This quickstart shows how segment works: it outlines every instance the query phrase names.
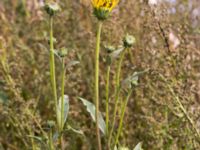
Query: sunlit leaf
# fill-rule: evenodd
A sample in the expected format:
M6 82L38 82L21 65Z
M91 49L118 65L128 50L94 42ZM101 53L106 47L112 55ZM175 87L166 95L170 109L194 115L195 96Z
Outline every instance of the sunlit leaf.
M81 130L74 129L74 128L69 125L67 125L68 130L70 130L74 132L75 133L82 135L84 135L83 131Z
M143 150L142 146L142 142L140 142L140 144L139 142L133 150Z
M116 50L111 53L110 52L110 56L113 60L114 59L118 58L121 53L124 49L122 46L121 48L120 48Z
M66 68L69 68L74 66L80 63L79 61L71 61L67 64Z
M129 150L129 148L127 147L120 147L119 150Z
M62 98L60 98L58 104L58 108L57 112L58 114L58 118L59 124L63 127L64 127L65 122L66 122L69 110L69 99L68 95L64 95L64 111L63 118L61 118L62 106ZM61 121L63 124L61 125Z
M96 123L96 116L95 118L96 109L94 105L95 104L93 104L87 100L83 98L79 98L86 107L88 112L89 112L94 122L95 121ZM99 113L99 118L98 125L103 134L105 134L106 127L105 122L103 118L101 113Z

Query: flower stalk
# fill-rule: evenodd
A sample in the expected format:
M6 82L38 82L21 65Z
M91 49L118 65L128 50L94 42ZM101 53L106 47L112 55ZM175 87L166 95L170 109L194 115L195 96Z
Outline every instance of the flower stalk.
M59 130L59 123L58 125L59 121L58 119L57 104L58 104L57 101L58 101L57 98L57 93L56 82L55 67L54 49L53 36L53 16L50 16L50 76L51 80L52 88L54 99L54 105L56 113L57 122L57 126Z
M97 37L96 42L95 60L95 101L96 111L95 115L96 119L96 133L98 146L98 150L101 150L102 149L101 145L101 141L99 129L98 122L99 124L99 61L100 45L101 31L102 27L102 23L100 20L98 23Z
M122 105L121 110L122 110L120 116L120 121L119 126L115 140L114 145L117 145L118 143L119 137L122 131L124 117L126 108L127 108L127 105L130 97L132 93L132 89L129 89L129 91L125 101Z
M117 110L119 101L120 89L120 81L121 71L122 63L124 59L127 48L125 48L120 56L120 58L117 68L116 80L115 93L115 101L114 110L114 114L112 122L111 129L109 134L108 143L108 147L110 147L111 142L112 138L112 134L114 129L115 121L116 123Z
M63 57L62 60L62 74L61 89L61 126L60 131L62 131L64 127L64 95L65 81L65 62Z
M110 77L110 68L111 70L110 64L107 68L106 79L106 136L110 135L109 134L109 87L110 81L109 83Z

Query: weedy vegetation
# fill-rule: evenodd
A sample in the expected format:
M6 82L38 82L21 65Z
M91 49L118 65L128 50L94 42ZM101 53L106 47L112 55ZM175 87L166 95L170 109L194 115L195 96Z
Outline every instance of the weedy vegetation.
M93 0L89 1L81 0L62 0L58 1L50 0L32 0L18 0L14 1L2 0L0 4L0 150L94 150L200 150L199 116L200 82L199 78L200 66L199 39L200 11L195 1L184 1L180 0L163 2L149 0L145 1L127 0Z

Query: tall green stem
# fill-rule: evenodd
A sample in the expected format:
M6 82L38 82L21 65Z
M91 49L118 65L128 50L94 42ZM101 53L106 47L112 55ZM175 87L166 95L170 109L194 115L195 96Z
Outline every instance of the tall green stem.
M95 59L95 101L96 111L95 115L96 119L96 133L98 146L98 150L99 150L103 149L101 147L101 141L99 129L98 123L99 121L99 61L100 45L101 32L102 26L102 22L98 22L98 28L97 35L96 44Z
M120 135L122 131L124 116L125 112L128 102L129 99L132 93L132 89L130 89L126 98L125 102L123 104L121 109L122 109L120 117L120 122L116 137L114 145L117 145L118 144L118 140Z
M62 131L64 126L64 95L65 81L65 65L64 58L62 58L62 79L61 83L62 81L61 86L61 126L60 131Z
M65 81L65 62L63 57L62 59L62 73L61 88L61 116L60 120L61 119L59 127L60 127L59 131L62 132L64 127L64 106L65 108L64 104L65 106L64 101L64 95ZM61 150L63 149L63 136L61 132L60 139L60 144Z
M122 63L124 59L125 54L127 49L124 49L121 55L120 54L120 58L117 68L116 84L115 89L115 102L114 111L114 115L112 123L111 130L109 134L108 145L108 147L110 147L112 136L112 134L113 132L116 119L117 112L117 108L119 100L120 88L120 79L121 71Z
M30 16L30 15L26 5L27 3L27 1L25 0L20 1L22 2L23 11L25 12L25 15L28 19Z
M58 118L57 107L57 95L56 80L55 69L55 65L54 50L53 35L53 17L50 17L50 75L52 87L54 99L55 111L56 111L57 125L59 130L58 122L59 122Z
M52 135L53 137L52 131L53 133L52 129L50 129L49 138L49 142L48 140L49 144L49 148L50 150L54 150L53 142Z
M106 134L108 137L109 133L109 86L110 82L109 84L110 76L110 64L107 68L106 79Z

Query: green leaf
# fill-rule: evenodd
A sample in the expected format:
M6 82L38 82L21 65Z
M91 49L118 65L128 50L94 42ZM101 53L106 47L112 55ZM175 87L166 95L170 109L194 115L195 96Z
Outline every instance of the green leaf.
M69 99L68 95L64 95L64 113L63 118L61 118L62 104L62 98L60 98L58 104L58 109L57 107L58 111L57 109L58 117L59 125L61 125L61 127L64 127L65 122L66 122L69 110ZM63 122L63 124L60 123Z
M30 135L27 135L27 137L32 138L41 142L43 142L44 139L42 137Z
M118 58L121 53L124 49L123 47L120 48L112 52L110 55L111 58L114 59Z
M140 142L140 144L139 142L133 150L143 150L142 146L142 142Z
M146 69L146 70L138 72L135 72L124 80L122 82L122 86L124 89L128 89L133 88L137 86L138 86L138 81L140 76L150 71L148 70L150 69Z
M81 130L74 129L74 128L69 125L67 125L68 130L70 130L74 132L75 133L82 135L84 135L83 131Z
M127 147L120 147L119 150L129 150L129 148Z
M118 150L116 144L114 147L114 150Z
M45 142L46 138L32 135L27 135L27 137L32 138L37 141L44 145L46 145Z
M130 89L134 87L132 86L137 86L138 84L138 80L139 78L137 72L134 73L130 76L126 78L126 79L122 81L122 87L125 89Z
M57 131L53 134L53 140L55 143L56 139L57 141L60 135Z
M88 112L89 112L94 122L95 121L96 123L96 116L95 118L96 109L94 105L95 104L93 104L87 100L83 98L79 98L86 107ZM105 134L106 128L105 122L103 118L101 113L99 113L99 119L98 123L99 129L103 132L101 133Z
M70 61L66 67L66 68L70 68L80 63L79 61Z
M124 146L122 147L117 148L117 146L115 144L114 150L129 150L129 148Z

